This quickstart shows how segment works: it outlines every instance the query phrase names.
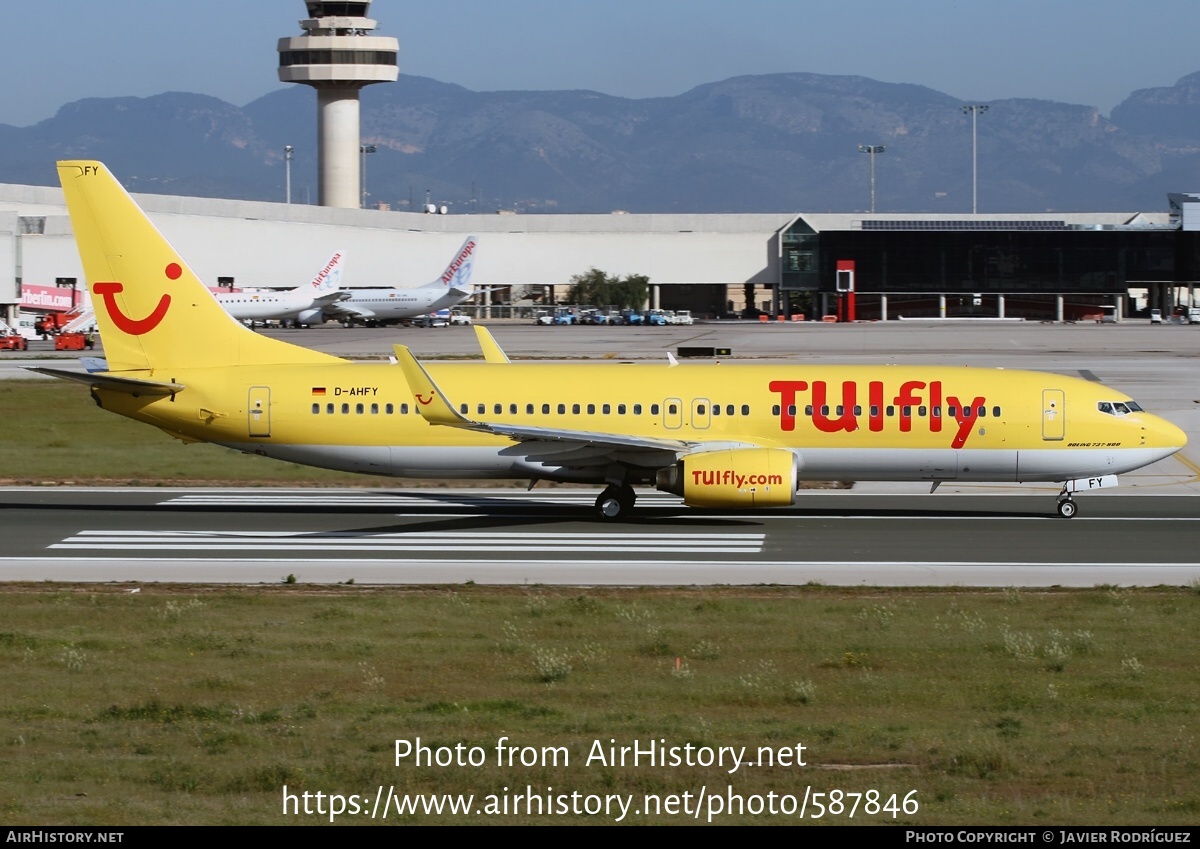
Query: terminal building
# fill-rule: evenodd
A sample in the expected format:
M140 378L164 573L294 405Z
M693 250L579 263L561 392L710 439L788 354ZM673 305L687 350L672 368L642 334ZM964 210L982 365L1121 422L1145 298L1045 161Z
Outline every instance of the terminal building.
M845 311L837 269L853 267L856 320L974 316L1068 321L1101 316L1124 319L1136 309L1161 308L1167 316L1177 304L1192 305L1195 281L1200 278L1200 194L1171 194L1166 212L1017 215L775 214L446 215L155 195L134 195L159 228L207 284L240 288L292 288L310 279L334 249L345 252L347 287L416 286L435 278L466 234L480 237L474 282L491 290L475 308L496 318L565 301L571 278L594 267L614 275L645 274L652 284L648 307L691 310L695 316L765 315L817 319ZM12 318L30 290L45 304L44 288L83 288L82 273L60 189L0 184L0 307Z

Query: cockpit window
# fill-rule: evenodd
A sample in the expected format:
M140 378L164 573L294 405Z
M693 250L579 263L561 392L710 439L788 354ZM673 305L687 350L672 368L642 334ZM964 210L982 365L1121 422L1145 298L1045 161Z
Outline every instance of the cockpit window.
M1098 410L1103 413L1116 416L1123 416L1130 413L1142 411L1142 408L1136 402L1130 401L1099 401L1097 405Z

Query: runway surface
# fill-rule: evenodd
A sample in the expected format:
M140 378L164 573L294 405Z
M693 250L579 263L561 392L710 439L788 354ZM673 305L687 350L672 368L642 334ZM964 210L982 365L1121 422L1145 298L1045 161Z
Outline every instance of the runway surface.
M1122 478L1119 489L1079 497L1080 515L1068 521L1053 517L1055 488L946 484L933 496L920 484L856 484L852 491L802 492L796 508L778 511L712 513L687 510L673 496L642 494L633 520L612 525L591 520L592 489L407 491L400 480L389 490L334 491L0 488L0 581L138 581L274 583L293 573L299 581L377 583L713 584L788 583L998 586L1184 585L1200 579L1200 328L1126 323L1119 326L896 322L854 325L717 323L671 328L550 328L500 321L491 330L513 359L663 360L680 345L729 346L735 359L860 363L937 363L1056 371L1112 385L1185 429L1192 443L1178 455ZM470 329L346 328L330 327L269 332L290 342L353 358L384 358L395 341L410 345L420 358L479 356ZM0 379L33 375L20 367L35 364L72 368L71 359L37 342L28 355L0 357ZM75 387L64 387L64 403L89 403Z
M768 511L724 512L690 510L672 496L648 494L639 498L636 517L611 525L591 519L591 490L274 490L15 488L0 490L0 507L9 543L0 561L0 581L279 583L292 574L302 583L456 584L678 585L818 582L831 585L1002 586L1188 585L1200 579L1200 498L1108 495L1080 499L1080 515L1068 521L1053 516L1053 493L965 495L868 495L826 490L801 495L796 508Z

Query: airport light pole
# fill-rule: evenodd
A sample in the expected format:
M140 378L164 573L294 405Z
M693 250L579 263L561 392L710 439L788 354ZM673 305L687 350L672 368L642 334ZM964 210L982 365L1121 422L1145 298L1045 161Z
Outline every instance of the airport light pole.
M285 157L285 171L286 175L285 179L286 189L286 203L290 205L291 201L291 165L294 154L294 147L290 145L286 145L284 149Z
M973 190L972 213L977 214L977 116L984 113L990 108L986 105L968 105L962 107L962 113L972 115L972 141L973 157L972 176Z
M858 151L861 153L868 153L870 156L871 213L875 213L876 209L875 194L875 156L877 153L881 154L886 151L886 146L882 145L868 145L858 144Z
M377 145L371 144L360 145L360 150L362 158L362 169L361 167L362 179L361 194L362 196L361 207L366 209L367 201L366 164L368 154L374 154L377 150Z

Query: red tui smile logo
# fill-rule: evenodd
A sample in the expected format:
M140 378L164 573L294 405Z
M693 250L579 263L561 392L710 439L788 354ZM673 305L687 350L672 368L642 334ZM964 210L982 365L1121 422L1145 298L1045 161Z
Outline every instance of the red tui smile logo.
M107 312L118 329L129 335L140 336L156 328L162 321L171 303L171 295L164 294L150 314L140 319L135 319L124 314L116 300L115 296L123 292L124 286L119 282L100 282L93 286L94 293L102 297ZM182 275L182 268L176 263L169 263L163 271L169 280L177 280Z
M428 406L432 401L434 396L434 392L430 394L428 400L424 398L418 393L416 396L416 400L423 406Z

